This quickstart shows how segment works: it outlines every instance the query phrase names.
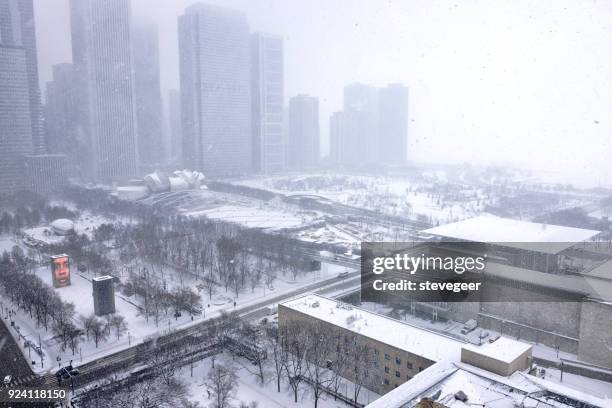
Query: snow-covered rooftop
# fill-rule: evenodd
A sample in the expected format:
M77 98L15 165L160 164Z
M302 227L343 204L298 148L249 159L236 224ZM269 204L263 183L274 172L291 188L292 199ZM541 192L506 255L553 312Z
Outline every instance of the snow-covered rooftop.
M375 340L436 362L441 360L460 361L461 355L461 349L464 343L449 337L430 331L393 319L330 299L317 295L307 295L281 304L286 307L349 330Z
M472 218L424 230L424 233L446 238L475 242L512 244L506 246L556 254L580 242L587 241L597 236L601 231L530 222L504 218L488 215L483 215ZM543 244L534 248L533 243Z
M510 339L506 337L501 337L492 343L486 342L481 345L468 344L463 347L465 349L493 359L507 363L511 363L533 347L531 345Z
M539 379L533 376L518 372L509 377L502 377L484 370L462 363L453 363L442 361L417 374L414 378L391 391L370 404L365 408L395 408L412 407L424 398L430 398L446 407L453 408L467 408L477 406L485 406L489 408L509 408L518 406L531 407L545 407L572 408L581 404L586 407L610 407L612 403L610 399L601 398L585 394L563 385ZM460 391L464 393L468 399L464 402L454 397ZM563 403L561 397L567 398Z

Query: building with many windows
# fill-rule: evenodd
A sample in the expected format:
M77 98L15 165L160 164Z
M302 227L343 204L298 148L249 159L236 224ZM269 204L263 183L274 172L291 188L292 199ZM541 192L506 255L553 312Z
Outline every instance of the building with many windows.
M251 37L251 86L252 108L253 156L253 163L255 171L267 174L279 172L284 168L283 123L283 42L282 37L266 33L253 33Z
M79 138L77 130L77 107L75 103L75 97L73 65L69 63L61 63L53 66L53 80L46 83L45 123L47 152L51 154L63 154L67 156L67 170L70 175L78 175L78 154L83 148L80 144L85 142Z
M7 46L0 44L0 175L0 193L7 193L24 189L26 181L25 172L25 156L32 153L32 132L30 110L30 100L29 95L26 52L23 47Z
M180 81L183 146L183 165L209 175L233 175L250 173L252 169L251 94L250 73L249 29L245 15L241 12L213 5L198 3L185 9L184 14L178 17L179 39Z
M0 0L0 44L7 46L21 47L25 55L25 68L27 83L31 132L32 154L40 154L45 153L45 144L38 70L36 38L33 4L33 0Z
M463 341L435 332L424 329L328 298L317 295L307 295L278 305L278 320L280 328L288 328L292 323L305 324L314 322L323 325L322 332L337 339L336 343L340 349L353 343L363 346L355 349L360 351L351 360L355 363L343 368L343 377L352 378L351 370L364 370L363 375L367 380L364 385L370 390L380 394L384 394L397 387L438 362L463 362L506 376L517 370L524 370L529 367L531 360L531 346L511 339L502 337L494 343L477 346L467 344ZM334 355L337 350L330 350L329 366L334 367ZM356 363L366 361L366 366Z
M136 120L132 57L131 13L129 0L71 0L70 5L73 62L74 66L79 137L83 139L82 151L78 153L82 173L85 177L98 180L107 181L130 178L138 173L138 160L136 130Z
M133 26L133 57L137 134L137 139L139 163L142 168L149 169L159 165L163 160L162 121L162 101L160 83L160 71L159 50L158 29L156 23L140 20L135 20Z

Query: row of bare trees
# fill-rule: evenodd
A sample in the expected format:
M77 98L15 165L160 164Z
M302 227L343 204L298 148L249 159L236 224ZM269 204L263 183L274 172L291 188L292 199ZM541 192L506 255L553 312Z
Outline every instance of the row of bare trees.
M192 314L200 312L201 296L191 288L185 287L176 287L172 289L168 289L164 283L159 281L156 277L150 274L148 268L141 268L138 272L130 271L129 275L122 288L124 295L129 296L136 294L141 300L141 305L140 312L145 318L147 322L152 318L158 327L161 318L174 316L176 319L183 311Z
M60 340L63 350L69 347L74 354L80 341L80 331L73 321L75 310L74 304L62 300L58 294L37 275L21 269L15 260L5 251L0 262L0 285L12 304L30 315L30 318L35 319L38 326L46 330L51 329Z
M280 326L269 324L255 326L228 315L228 323L225 335L239 338L245 350L237 350L226 345L226 349L248 359L250 363L242 365L244 369L254 375L262 385L268 381L275 381L277 392L281 392L283 384L287 384L297 404L301 392L306 389L310 390L316 408L322 395L327 392L336 397L350 389L351 395L344 396L357 402L363 388L373 385L376 380L375 367L377 359L374 349L362 339L350 334L342 333L331 326L321 322L291 321ZM341 390L342 384L346 384L346 390Z
M361 390L376 381L374 371L376 358L374 349L367 343L353 335L345 334L322 322L309 322L301 321L291 321L280 327L271 327L266 330L265 340L270 361L277 384L277 389L280 393L282 378L286 379L293 393L295 402L297 403L301 385L305 385L311 389L315 408L324 392L330 391L335 396L339 396L341 386L347 379L352 385L352 395L346 397L358 401Z

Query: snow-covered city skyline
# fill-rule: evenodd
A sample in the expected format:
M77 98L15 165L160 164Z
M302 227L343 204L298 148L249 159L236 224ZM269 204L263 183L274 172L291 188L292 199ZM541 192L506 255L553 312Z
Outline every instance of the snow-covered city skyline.
M226 1L216 3L245 12L251 31L266 31L282 36L285 41L285 103L293 94L306 93L319 98L323 156L329 152L329 116L342 107L342 87L356 81L383 87L386 83L402 82L410 88L410 110L408 156L412 161L494 164L533 169L545 173L544 178L590 186L612 185L612 177L605 165L612 148L609 136L612 132L612 104L609 78L612 74L608 43L612 42L612 10L606 2L484 2L460 3L445 1L428 2L326 1ZM42 82L50 79L50 64L71 61L69 15L66 0L36 0L36 12ZM178 88L178 47L176 19L192 1L148 1L133 1L134 17L152 20L159 25L162 89Z

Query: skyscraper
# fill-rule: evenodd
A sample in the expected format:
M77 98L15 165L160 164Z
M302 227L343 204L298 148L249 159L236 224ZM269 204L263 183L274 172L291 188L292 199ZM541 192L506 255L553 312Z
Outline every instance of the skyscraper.
M181 99L180 92L175 89L168 90L168 110L169 130L168 153L168 158L171 163L179 164L183 167L182 156L182 146L183 140L182 135L181 112Z
M133 51L136 111L137 137L140 165L150 169L162 161L163 153L162 128L162 104L160 84L159 43L157 26L153 23L140 20L135 20L133 31Z
M344 87L344 124L340 141L340 151L339 160L341 164L351 166L375 163L378 159L379 145L378 122L379 118L378 105L378 93L376 88L371 86L359 83L355 83Z
M253 156L254 170L267 174L281 171L284 166L283 127L283 41L281 37L265 33L256 33L251 35L251 86L252 108Z
M301 94L291 98L289 102L289 166L296 169L305 169L315 167L319 162L320 147L319 134L319 106L317 98Z
M78 110L79 136L83 141L84 150L79 155L84 175L90 178L108 181L130 177L137 173L138 165L134 102L130 21L131 17L129 0L70 0L73 61L77 91L76 100Z
M53 154L64 154L67 156L68 170L72 175L77 174L78 169L74 166L78 160L78 152L83 149L78 146L79 141L77 135L77 108L75 102L74 76L73 65L69 63L61 63L53 66L53 80L46 84L45 112L46 144L48 153Z
M252 171L252 155L249 32L247 21L243 13L221 7L198 3L187 8L184 14L178 17L183 148L183 158L186 166L214 175L242 174Z
M33 0L0 0L0 45L22 47L25 52L25 69L27 73L29 107L31 134L33 153L38 154L45 153L45 145L38 71L37 54L33 5Z
M407 159L408 115L408 88L400 84L390 84L385 88L380 89L379 96L379 109L380 115L379 122L380 144L380 151L381 159L387 163L393 165L400 165L405 163Z
M24 188L26 179L25 174L25 156L32 153L32 131L30 109L30 99L27 66L27 55L24 47L6 46L0 43L0 193L13 192Z
M343 111L337 111L332 114L330 118L330 128L329 132L330 138L330 163L335 164L340 164L341 144L342 137L343 121Z

